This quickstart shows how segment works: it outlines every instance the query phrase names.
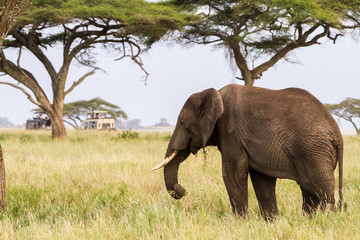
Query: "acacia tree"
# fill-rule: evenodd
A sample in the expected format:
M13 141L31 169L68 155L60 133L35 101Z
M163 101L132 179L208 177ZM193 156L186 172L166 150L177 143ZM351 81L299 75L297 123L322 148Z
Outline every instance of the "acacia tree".
M18 18L23 12L28 4L31 0L1 0L0 3L0 50L2 46L2 43L8 33L12 28L15 24Z
M305 0L301 1L295 0L174 0L175 4L182 6L186 12L197 12L198 20L187 27L183 37L188 43L207 44L216 44L227 48L230 56L234 61L242 76L241 80L245 81L245 85L253 85L255 80L260 78L265 71L272 67L281 59L288 60L288 54L295 49L320 44L320 39L327 38L335 42L339 36L344 36L345 30L360 28L360 0L351 1L343 0L334 1L324 0Z
M64 108L63 112L64 122L69 124L76 129L79 129L83 120L82 118L89 112L96 111L107 111L107 114L115 119L120 120L121 118L126 119L128 118L126 113L118 106L114 104L108 102L98 97L90 100L82 100L64 104Z
M33 0L15 26L10 32L3 44L0 63L0 71L10 76L19 83L15 84L10 82L0 81L0 84L9 85L22 91L30 101L42 109L50 118L52 125L52 138L66 138L66 131L63 120L63 107L65 97L76 87L97 70L93 52L94 47L105 47L119 54L119 59L130 57L147 75L140 58L142 44L150 45L160 38L170 30L181 28L184 20L177 10L165 3L150 3L143 0L114 0L110 1L104 0L55 0L49 1L45 0ZM22 49L27 49L44 67L48 75L52 90L52 94L46 94L39 82L31 72L32 66L25 67L20 65ZM70 66L73 60L89 68L88 72L70 85L66 85ZM47 48L63 49L61 55L62 61L61 67L57 70L47 55ZM12 61L7 58L5 53L12 48L17 48L19 53L17 61Z
M355 129L358 136L359 134L360 136L360 128L358 125L360 118L360 99L348 98L337 104L324 104L324 105L328 110L330 113L334 115L351 123Z

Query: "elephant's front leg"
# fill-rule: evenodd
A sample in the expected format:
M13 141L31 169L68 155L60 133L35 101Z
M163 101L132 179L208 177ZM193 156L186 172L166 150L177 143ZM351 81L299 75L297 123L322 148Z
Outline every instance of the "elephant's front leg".
M228 193L233 210L233 212L237 213L241 216L246 216L248 209L248 161L247 156L244 152L244 154L236 154L229 156L222 154L222 169L224 182Z

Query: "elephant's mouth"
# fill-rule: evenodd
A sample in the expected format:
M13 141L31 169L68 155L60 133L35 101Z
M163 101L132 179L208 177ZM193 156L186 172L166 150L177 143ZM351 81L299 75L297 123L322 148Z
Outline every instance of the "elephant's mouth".
M201 148L202 147L195 146L191 146L190 149L191 153L195 155Z
M189 148L190 152L195 155L202 147L202 145L200 139L194 139L191 137L190 136Z

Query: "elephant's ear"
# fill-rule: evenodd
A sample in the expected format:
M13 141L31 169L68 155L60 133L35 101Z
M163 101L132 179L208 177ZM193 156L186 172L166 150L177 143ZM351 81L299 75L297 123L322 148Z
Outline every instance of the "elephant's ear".
M202 143L202 147L205 147L208 140L211 136L215 127L215 124L222 114L224 110L222 99L220 93L215 89L211 88L204 91L200 93L201 103L199 109L199 119L198 126L200 131Z

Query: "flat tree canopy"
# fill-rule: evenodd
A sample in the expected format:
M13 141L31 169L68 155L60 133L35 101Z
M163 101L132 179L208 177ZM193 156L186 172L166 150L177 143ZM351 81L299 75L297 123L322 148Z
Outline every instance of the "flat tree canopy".
M168 3L152 3L141 0L49 0L33 0L10 33L4 42L0 63L0 71L10 76L16 81L15 83L0 81L0 84L9 85L22 91L30 101L42 109L50 118L52 125L52 134L54 138L62 138L67 136L62 116L64 101L66 95L97 70L96 61L92 51L96 47L103 47L109 49L114 53L118 53L118 59L129 57L147 73L143 67L140 57L142 46L148 46L158 40L170 30L180 29L192 17L184 14L180 14L178 9ZM45 93L44 89L31 72L33 66L21 66L21 52L22 48L27 50L42 63L48 74L52 90L52 96ZM73 60L89 68L89 72L75 81L70 86L66 85L70 65ZM63 49L58 58L62 57L62 66L57 70L46 53L48 48ZM18 48L19 55L16 62L6 59L6 51L11 48Z
M338 104L325 104L323 105L327 108L330 113L342 119L351 123L355 129L358 135L360 135L360 126L358 125L360 122L360 99L351 98L347 98Z
M360 0L349 1L345 0L269 0L176 0L172 3L183 7L184 12L195 12L198 17L197 21L187 26L183 36L187 43L208 44L214 44L225 47L239 70L246 85L253 85L255 80L260 78L264 72L273 66L281 59L287 60L288 54L295 49L320 44L320 39L325 38L335 42L338 37L345 35L347 29L358 29L360 25Z

